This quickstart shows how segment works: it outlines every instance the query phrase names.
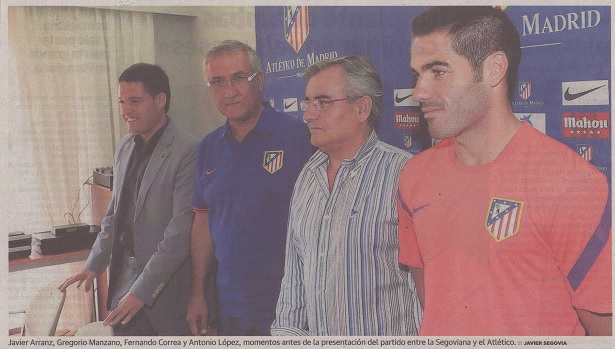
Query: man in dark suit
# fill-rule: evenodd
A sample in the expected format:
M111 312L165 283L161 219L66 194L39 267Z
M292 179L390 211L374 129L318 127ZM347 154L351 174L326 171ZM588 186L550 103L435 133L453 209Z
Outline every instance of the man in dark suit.
M115 333L121 335L186 335L190 333L186 318L190 273L190 265L188 257L191 223L193 219L191 199L192 194L196 138L179 129L167 114L171 97L168 77L160 67L140 62L126 69L119 78L119 100L122 117L128 128L129 134L120 141L115 156L114 166L115 180L112 199L97 238L83 270L68 279L60 286L61 290L76 282L80 285L85 282L85 291L91 289L94 278L109 266L109 293L107 306L111 311L104 323L114 326Z

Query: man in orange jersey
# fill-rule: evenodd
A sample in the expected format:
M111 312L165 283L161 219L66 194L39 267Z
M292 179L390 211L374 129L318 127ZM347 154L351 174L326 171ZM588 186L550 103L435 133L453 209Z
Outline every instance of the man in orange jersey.
M411 69L417 80L413 99L420 103L431 136L442 141L410 160L401 173L398 199L400 247L400 263L410 266L425 311L420 335L612 335L611 279L611 213L609 189L604 175L569 148L516 119L511 108L511 95L514 89L521 54L519 34L504 12L490 7L435 7L424 12L414 19L412 27Z

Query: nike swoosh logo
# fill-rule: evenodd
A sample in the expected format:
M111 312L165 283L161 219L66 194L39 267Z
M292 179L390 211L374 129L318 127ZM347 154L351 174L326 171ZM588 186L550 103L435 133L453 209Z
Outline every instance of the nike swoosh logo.
M217 170L217 168L212 169L214 170L206 170L206 175L210 175L211 174Z
M410 95L403 97L399 97L399 96L396 92L395 99L395 103L400 103L409 98L413 95L411 93Z
M572 101L601 88L607 85L603 85L592 89L576 93L570 93L569 90L569 86L567 89L564 94L564 99L568 101Z
M285 102L284 106L285 104L285 109L287 109L292 106L292 105L296 103L296 101L291 102L293 103L287 104Z
M418 207L413 208L413 214L414 214L425 208L431 204L425 204L427 205L423 205Z

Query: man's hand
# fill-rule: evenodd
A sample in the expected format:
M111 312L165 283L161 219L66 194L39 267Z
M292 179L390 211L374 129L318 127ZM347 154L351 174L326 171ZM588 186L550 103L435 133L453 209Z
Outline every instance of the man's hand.
M118 307L111 311L103 323L105 325L109 325L114 326L120 323L123 325L127 324L137 313L143 307L144 303L134 296L128 293L120 300Z
M79 282L76 288L80 288L81 284L85 281L85 292L89 292L93 287L93 280L98 274L88 269L84 269L72 277L67 279L59 286L59 290L63 292L65 291L67 287L76 282Z
M208 334L208 307L204 295L193 295L191 294L189 302L187 315L186 319L189 324L191 331L192 335L204 335Z

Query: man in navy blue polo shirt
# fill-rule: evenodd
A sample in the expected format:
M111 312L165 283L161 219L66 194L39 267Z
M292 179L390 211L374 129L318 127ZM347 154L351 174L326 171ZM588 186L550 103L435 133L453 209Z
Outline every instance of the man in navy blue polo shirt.
M289 203L294 184L300 171L312 153L308 128L303 122L276 111L266 103L261 102L264 78L257 53L249 46L237 41L225 41L208 50L204 63L204 73L217 108L227 119L225 124L205 137L198 149L195 170L195 184L193 200L195 215L191 237L192 285L187 319L194 335L207 334L208 304L206 298L211 296L210 276L217 261L215 273L215 289L218 312L217 334L222 335L269 335L269 328L275 317L275 309L284 268L286 233Z

